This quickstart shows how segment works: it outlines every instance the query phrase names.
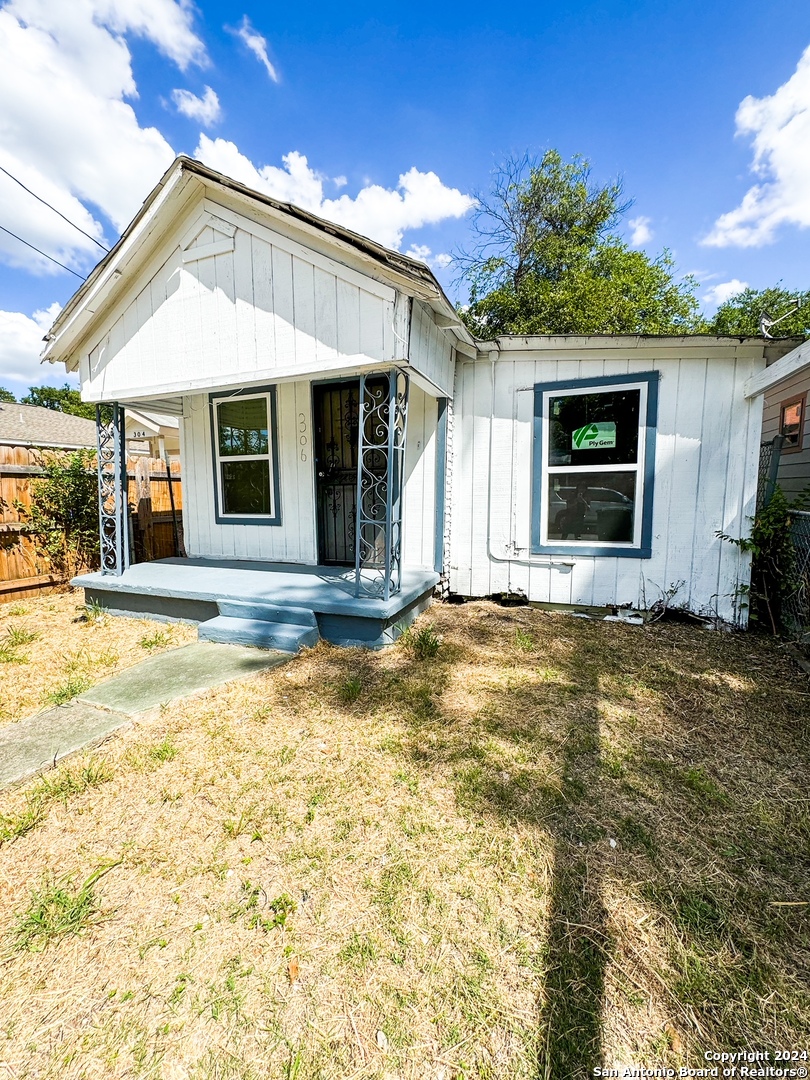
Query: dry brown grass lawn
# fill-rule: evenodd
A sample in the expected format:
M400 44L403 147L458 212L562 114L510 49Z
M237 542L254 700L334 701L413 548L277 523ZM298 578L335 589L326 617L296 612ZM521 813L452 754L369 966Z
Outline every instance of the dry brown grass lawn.
M702 1065L703 1050L802 1048L810 1035L810 931L808 927L810 687L774 642L668 625L638 628L479 603L433 609L418 622L434 626L444 639L436 658L422 660L401 646L376 654L318 646L286 666L173 707L1 802L12 825L37 805L42 815L0 850L0 1061L14 1078L160 1078L164 1080L363 1078L584 1078L599 1064Z
M106 617L88 618L83 601L83 590L71 590L67 592L0 605L0 724L20 719L51 704L58 704L80 693L94 683L138 662L149 654L196 640L196 627L180 624L160 624L150 620Z

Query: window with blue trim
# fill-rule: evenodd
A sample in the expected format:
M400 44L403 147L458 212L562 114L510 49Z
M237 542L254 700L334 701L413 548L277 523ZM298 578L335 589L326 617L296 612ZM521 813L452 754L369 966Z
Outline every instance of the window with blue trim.
M536 385L535 390L535 430L532 523L532 550L537 553L600 554L643 558L650 557L657 403L658 372Z
M218 523L280 524L278 489L275 388L271 387L261 391L238 391L226 397L211 396L212 428L216 497L216 519Z

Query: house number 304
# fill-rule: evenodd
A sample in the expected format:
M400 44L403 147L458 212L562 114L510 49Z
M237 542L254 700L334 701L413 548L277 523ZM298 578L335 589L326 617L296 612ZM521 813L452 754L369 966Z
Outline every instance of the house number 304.
M298 413L298 424L300 455L300 460L305 463L308 459L306 451L308 440L306 432L307 430L307 422L304 412Z

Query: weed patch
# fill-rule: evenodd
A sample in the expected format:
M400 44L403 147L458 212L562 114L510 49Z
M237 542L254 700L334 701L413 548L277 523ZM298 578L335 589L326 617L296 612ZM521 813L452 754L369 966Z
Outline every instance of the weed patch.
M246 880L242 882L240 900L231 907L230 917L232 921L246 916L248 928L260 928L265 934L276 928L284 929L290 916L297 911L297 904L289 894L284 893L270 901L261 887Z
M170 643L170 632L166 630L156 630L145 635L140 639L139 643L142 648L148 651L164 647Z
M32 892L30 905L26 911L19 916L13 935L14 946L20 951L41 951L51 942L69 934L77 934L87 928L99 910L94 888L99 879L111 870L113 866L106 866L94 871L78 887L74 887L75 875L64 876L58 879L47 877L39 887Z
M402 648L419 660L435 658L441 648L441 639L434 628L428 623L418 628L408 627L401 635L399 641Z
M7 627L6 638L9 645L13 648L18 648L30 644L38 639L41 635L39 631L36 631L17 625L12 624Z
M171 761L175 759L178 751L172 740L171 736L167 734L160 742L150 748L148 752L149 758L153 761L162 763Z
M57 706L65 704L85 691L92 685L93 681L88 675L74 675L66 679L44 695L43 700L46 704Z
M0 844L19 839L27 834L43 822L48 804L55 800L67 801L71 797L82 793L112 779L112 771L106 763L91 758L75 769L62 767L55 774L45 773L36 780L27 793L22 808L13 815L0 815Z
M362 681L359 676L354 674L349 676L338 686L338 692L339 700L345 704L352 704L358 700L362 690Z

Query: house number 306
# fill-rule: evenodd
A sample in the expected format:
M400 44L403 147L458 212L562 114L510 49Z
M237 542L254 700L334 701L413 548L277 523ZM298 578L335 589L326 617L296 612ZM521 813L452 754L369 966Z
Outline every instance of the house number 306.
M308 459L306 449L308 442L307 433L307 422L304 412L298 413L298 424L300 455L300 460L305 463Z

